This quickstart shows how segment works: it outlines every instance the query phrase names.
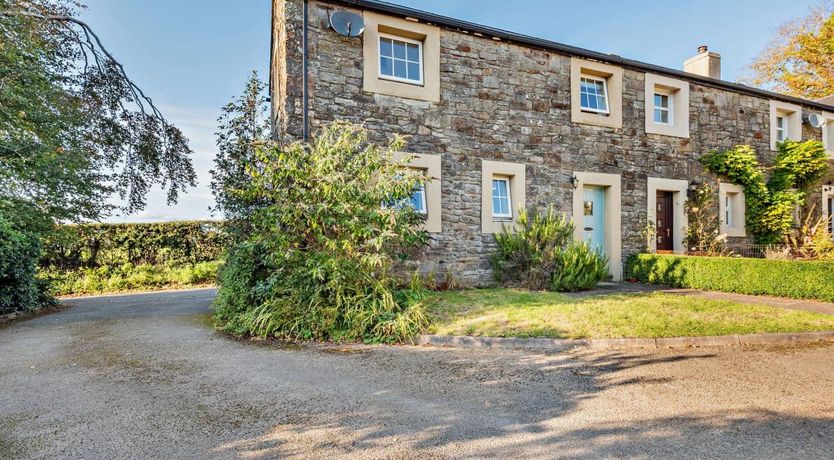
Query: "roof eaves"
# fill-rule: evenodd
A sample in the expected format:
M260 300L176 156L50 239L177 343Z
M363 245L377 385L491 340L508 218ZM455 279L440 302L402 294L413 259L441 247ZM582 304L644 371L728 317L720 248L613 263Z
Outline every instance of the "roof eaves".
M596 60L644 72L654 73L687 80L714 87L802 105L828 111L834 110L834 105L785 95L744 85L703 76L661 66L624 58L613 54L607 54L561 43L508 31L395 4L376 0L322 0L328 3L334 3L417 20L460 32L478 34L517 44L553 51L562 54Z

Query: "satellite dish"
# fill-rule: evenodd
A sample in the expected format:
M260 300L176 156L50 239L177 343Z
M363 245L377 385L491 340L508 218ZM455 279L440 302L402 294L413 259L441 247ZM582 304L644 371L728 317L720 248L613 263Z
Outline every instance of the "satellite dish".
M815 113L812 113L808 115L808 121L811 126L815 128L819 128L826 124L826 120L820 115Z
M355 13L342 11L333 13L330 17L330 26L339 34L346 37L358 37L364 32L365 24L362 16Z

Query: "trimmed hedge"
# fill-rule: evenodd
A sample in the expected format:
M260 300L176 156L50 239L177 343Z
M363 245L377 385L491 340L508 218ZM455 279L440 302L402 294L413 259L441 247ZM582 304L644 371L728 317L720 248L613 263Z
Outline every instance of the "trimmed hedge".
M742 258L689 256L645 254L634 254L626 260L626 278L637 279L644 283L755 295L767 295L803 299L812 299L824 301L834 301L834 263L822 261L777 260Z
M52 270L73 270L81 268L116 267L126 264L141 265L191 265L220 259L230 241L224 222L208 221L179 221L152 223L64 225L42 238L43 252L40 264L42 268Z

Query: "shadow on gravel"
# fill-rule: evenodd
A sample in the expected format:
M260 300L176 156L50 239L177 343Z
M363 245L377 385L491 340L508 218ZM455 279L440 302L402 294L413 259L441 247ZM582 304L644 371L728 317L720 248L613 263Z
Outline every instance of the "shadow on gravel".
M571 427L582 414L577 405L610 388L640 385L643 391L652 391L652 385L665 385L673 380L667 377L623 377L618 375L621 371L647 366L713 358L713 353L674 355L611 353L600 356L590 352L537 355L519 353L509 356L481 354L473 364L471 357L457 359L453 353L430 353L429 359L441 358L439 374L453 375L432 398L410 387L398 389L416 399L404 402L380 392L375 403L341 413L307 413L295 421L278 425L259 436L217 446L216 453L235 452L247 458L265 458L329 454L361 457L394 456L416 457L418 452L437 451L457 457L528 456L532 454L573 458L638 456L661 457L687 457L699 452L731 457L750 452L772 443L775 451L790 455L796 451L784 450L803 444L795 435L827 439L834 434L834 419L798 418L774 412L717 413L710 416L685 416L650 420L646 422L591 424L593 428L577 430L559 429L561 418ZM435 375L430 374L413 378L414 385L423 385ZM386 370L377 367L375 378L386 379ZM472 387L470 392L457 393L458 387ZM390 372L402 372L403 368L393 368Z
M354 425L355 420L340 420L332 423L283 425L263 436L222 446L217 452L235 449L246 458L274 458L336 455L363 458L378 458L384 448L386 457L426 458L434 455L420 455L418 449L451 447L450 455L456 458L528 458L532 457L574 459L615 458L831 458L827 443L834 434L834 418L797 417L770 411L717 413L707 416L686 416L659 418L637 423L600 423L591 428L562 431L530 425L522 425L508 429L498 426L490 430L442 439L449 430L466 430L468 419L464 417L457 426L442 424L427 426L420 433L403 433L393 429L369 424L363 428L373 433L356 439L352 432L345 432L345 425ZM425 441L415 444L400 444L399 449L391 449L403 434L424 437Z

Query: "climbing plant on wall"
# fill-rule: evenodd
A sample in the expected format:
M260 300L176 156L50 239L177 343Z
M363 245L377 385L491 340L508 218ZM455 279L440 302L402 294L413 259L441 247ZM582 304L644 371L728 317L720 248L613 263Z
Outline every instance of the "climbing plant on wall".
M745 223L747 229L755 238L757 243L769 244L781 241L789 233L794 221L793 215L796 204L803 204L808 191L822 178L828 168L828 158L822 143L815 140L801 142L788 140L777 145L778 153L771 168L762 167L753 148L747 145L739 145L728 150L711 152L702 157L700 161L710 172L725 177L730 181L744 187L746 208Z

